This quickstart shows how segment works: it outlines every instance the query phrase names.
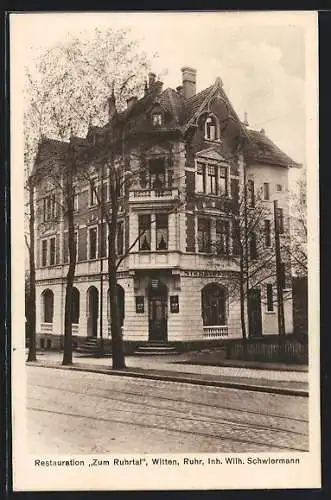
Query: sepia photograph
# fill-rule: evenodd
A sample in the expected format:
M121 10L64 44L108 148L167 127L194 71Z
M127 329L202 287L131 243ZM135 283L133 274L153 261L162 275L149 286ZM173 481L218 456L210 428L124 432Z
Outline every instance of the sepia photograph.
M260 12L251 13L205 12L19 13L10 15L11 96L12 326L13 459L14 490L43 490L303 488L320 486L318 198L317 63L317 15L313 12Z

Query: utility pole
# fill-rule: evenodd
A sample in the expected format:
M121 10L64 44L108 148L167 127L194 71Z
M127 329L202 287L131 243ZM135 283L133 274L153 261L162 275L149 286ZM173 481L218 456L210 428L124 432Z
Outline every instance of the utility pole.
M103 185L104 167L102 162L101 169L100 178L100 218L101 222L100 227L100 242L99 246L100 254L100 314L100 319L99 323L100 331L100 355L104 357L104 349L103 326L103 267L104 245L104 198Z
M277 296L277 300L278 308L277 306L278 314L278 332L280 336L285 335L284 307L283 296L282 274L281 257L280 249L279 226L279 218L278 211L277 200L274 200L274 217L275 239L275 246L276 268Z

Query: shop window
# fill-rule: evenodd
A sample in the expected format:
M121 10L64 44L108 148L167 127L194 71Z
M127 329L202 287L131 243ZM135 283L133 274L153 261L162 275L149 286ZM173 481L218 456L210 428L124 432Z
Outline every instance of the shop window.
M226 313L226 293L225 289L217 284L208 284L202 289L201 296L202 315L203 321L203 326L221 326L227 324Z

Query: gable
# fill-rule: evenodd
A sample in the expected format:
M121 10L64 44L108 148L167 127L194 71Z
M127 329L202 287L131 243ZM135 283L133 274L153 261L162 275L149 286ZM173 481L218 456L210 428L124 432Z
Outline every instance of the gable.
M210 148L203 150L196 153L196 158L202 158L202 159L214 161L219 162L228 163L228 160L221 154L213 148Z

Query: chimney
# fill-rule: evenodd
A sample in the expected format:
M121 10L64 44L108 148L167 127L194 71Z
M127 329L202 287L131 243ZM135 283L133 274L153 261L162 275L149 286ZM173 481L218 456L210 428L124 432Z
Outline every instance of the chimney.
M163 82L159 81L155 81L153 85L154 85L154 89L157 94L161 94L163 89Z
M128 110L132 108L133 106L137 101L137 97L135 96L131 96L131 97L127 99L127 108Z
M265 130L263 127L260 131L261 134L265 135Z
M152 72L151 71L148 75L148 85L150 89L154 84L156 79L156 74Z
M182 71L182 75L183 93L185 99L187 99L195 95L196 93L196 75L197 71L194 69L190 67L184 67L180 70Z

